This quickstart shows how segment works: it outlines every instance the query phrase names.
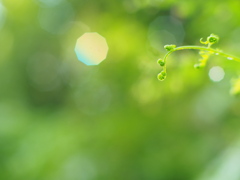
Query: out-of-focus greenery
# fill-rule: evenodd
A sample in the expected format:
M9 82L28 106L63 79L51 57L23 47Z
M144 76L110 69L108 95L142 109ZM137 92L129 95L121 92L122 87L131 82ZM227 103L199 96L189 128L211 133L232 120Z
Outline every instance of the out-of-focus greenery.
M0 8L0 153L0 179L9 180L193 180L240 180L240 149L238 143L240 136L240 101L238 97L234 97L229 94L232 77L238 77L240 64L217 56L211 57L206 68L202 70L192 68L200 55L194 51L177 52L168 59L168 77L163 83L156 80L160 68L155 61L166 53L162 45L169 44L185 45L198 43L199 38L206 37L212 32L220 36L218 47L239 57L240 37L240 1L232 0L224 1L210 0L206 1L174 0L45 0L2 0ZM76 39L86 32L97 32L107 39L109 50L106 60L97 66L87 66L77 60L74 50ZM208 70L214 66L221 66L225 72L225 78L217 83L211 81L208 76Z

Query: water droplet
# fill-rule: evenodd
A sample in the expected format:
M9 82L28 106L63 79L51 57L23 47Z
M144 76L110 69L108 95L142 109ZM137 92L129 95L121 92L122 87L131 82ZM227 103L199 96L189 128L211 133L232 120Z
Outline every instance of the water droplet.
M228 60L233 60L233 58L231 57L227 57Z

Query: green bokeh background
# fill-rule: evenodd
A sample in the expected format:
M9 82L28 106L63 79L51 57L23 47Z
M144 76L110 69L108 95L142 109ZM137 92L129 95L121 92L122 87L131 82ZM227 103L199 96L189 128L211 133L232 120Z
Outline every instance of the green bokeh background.
M0 179L7 180L227 180L240 180L240 148L239 144L240 134L240 98L230 95L231 79L238 77L240 64L217 56L212 56L206 68L198 71L192 67L199 57L198 52L189 50L175 53L168 58L168 78L161 83L156 78L161 69L156 63L157 59L165 55L163 45L174 43L178 45L199 44L199 39L213 33L220 35L220 42L214 46L239 57L240 35L240 1L233 0L223 1L211 0L207 1L181 0L24 0L2 0L0 10ZM76 40L86 32L99 32L108 42L109 50L106 60L97 66L87 66L77 60L74 50ZM221 66L225 72L225 78L219 82L212 82L207 74L212 66Z

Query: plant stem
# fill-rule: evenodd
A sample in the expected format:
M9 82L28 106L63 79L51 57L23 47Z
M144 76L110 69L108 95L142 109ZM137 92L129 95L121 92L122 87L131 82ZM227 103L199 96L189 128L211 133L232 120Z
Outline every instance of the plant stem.
M233 60L239 62L240 62L240 58L238 58L229 54L223 53L222 51L214 49L208 47L200 46L180 46L178 47L177 47L170 51L165 55L163 60L165 61L169 55L175 51L182 50L190 49L197 50L202 50L211 52L217 54L215 55L220 55L229 59L229 60Z

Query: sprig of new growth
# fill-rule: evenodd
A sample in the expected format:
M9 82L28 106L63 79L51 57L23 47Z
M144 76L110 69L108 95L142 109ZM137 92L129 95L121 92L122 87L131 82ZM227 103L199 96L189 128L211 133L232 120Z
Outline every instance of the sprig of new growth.
M199 55L200 53L201 57L199 60L199 63L194 65L194 67L198 69L201 68L205 67L207 61L211 55L220 55L227 58L228 60L232 60L240 62L240 58L235 57L229 54L227 54L218 49L215 49L211 48L211 46L219 41L219 37L217 35L213 34L206 38L208 39L205 41L203 41L201 37L200 42L201 43L208 46L183 46L175 47L177 46L172 44L170 45L165 45L164 47L167 51L163 59L158 59L158 63L163 69L158 75L158 79L161 81L165 80L167 75L166 68L166 62L169 55L176 51L183 50L193 49L194 50L199 50Z

